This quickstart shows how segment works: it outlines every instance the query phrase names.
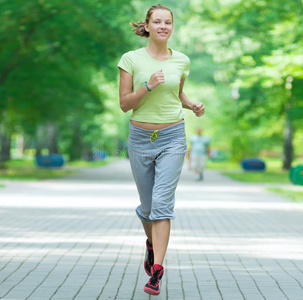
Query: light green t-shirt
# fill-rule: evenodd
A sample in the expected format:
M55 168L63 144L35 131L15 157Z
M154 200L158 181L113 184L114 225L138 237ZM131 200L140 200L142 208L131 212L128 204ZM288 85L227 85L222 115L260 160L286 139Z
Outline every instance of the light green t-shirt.
M142 122L155 123L170 123L178 121L184 118L184 113L182 109L182 104L179 98L179 87L181 79L187 77L189 73L189 67L190 61L188 57L180 52L170 49L172 53L171 57L164 61L160 61L153 58L148 54L145 48L141 48L134 51L129 51L122 56L117 66L133 76L133 91L135 91L144 85L144 82L149 80L152 74L162 69L164 74L165 82L161 84L152 91L147 93L145 97L141 101L133 110L131 120Z

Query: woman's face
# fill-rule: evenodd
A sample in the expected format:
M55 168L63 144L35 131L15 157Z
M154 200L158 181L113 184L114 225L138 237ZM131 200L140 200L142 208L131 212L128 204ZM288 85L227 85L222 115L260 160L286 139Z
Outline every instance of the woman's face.
M148 24L145 24L145 28L148 33L149 31L150 37L150 38L155 40L158 41L167 41L171 35L173 29L172 16L169 10L158 9L154 10L151 16Z

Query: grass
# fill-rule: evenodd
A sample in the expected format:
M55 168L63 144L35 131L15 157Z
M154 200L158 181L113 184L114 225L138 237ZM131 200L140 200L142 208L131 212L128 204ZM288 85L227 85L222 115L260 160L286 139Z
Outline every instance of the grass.
M266 164L266 171L243 171L239 163L227 161L221 162L216 162L208 161L207 168L216 169L221 170L221 173L235 180L243 182L252 183L290 183L289 174L289 170L282 170L282 163L281 158L266 157L262 157ZM293 162L293 165L301 164L303 163L302 159Z
M49 179L56 178L71 174L76 172L73 170L66 170L63 168L53 168L49 169L45 168L40 168L36 167L33 161L22 161L24 160L12 161L12 160L6 163L6 169L0 169L0 179L19 180L29 180L36 181L45 179Z
M5 169L0 169L0 179L19 180L31 180L36 181L46 179L51 179L60 177L78 172L77 167L81 168L84 167L94 167L104 165L114 160L110 158L104 161L94 161L90 162L86 161L81 161L67 162L63 168L40 168L35 165L35 161L31 160L17 159L11 160L5 163ZM67 169L64 167L75 167L75 169Z
M289 190L279 188L271 187L266 189L269 190L267 191L278 193L289 198L293 201L295 202L299 202L303 203L303 191Z
M77 161L68 162L64 165L71 167L93 167L102 166L108 164L108 163L113 161L113 159L111 158L107 158L106 160L92 161L77 160Z
M235 162L227 161L216 162L209 160L208 159L206 167L210 169L215 169L222 170L231 169L231 170L235 169L239 169L239 164Z
M222 174L227 176L235 180L243 182L252 183L290 183L288 172L288 171L277 170L260 172L254 171L253 171L232 170L227 172L222 172Z

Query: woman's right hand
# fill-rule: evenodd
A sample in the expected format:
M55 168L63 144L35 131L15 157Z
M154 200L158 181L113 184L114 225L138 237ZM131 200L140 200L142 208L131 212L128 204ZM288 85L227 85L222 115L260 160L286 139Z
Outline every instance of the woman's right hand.
M148 87L152 90L154 89L162 83L165 83L164 75L162 71L164 70L160 70L151 75L150 79L147 83Z

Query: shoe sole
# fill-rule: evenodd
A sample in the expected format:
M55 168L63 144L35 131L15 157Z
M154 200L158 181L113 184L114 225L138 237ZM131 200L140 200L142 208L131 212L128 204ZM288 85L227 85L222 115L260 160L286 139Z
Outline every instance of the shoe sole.
M144 292L148 293L146 294L155 295L159 295L161 291L159 290L160 291L155 291L152 289L151 289L144 287Z

